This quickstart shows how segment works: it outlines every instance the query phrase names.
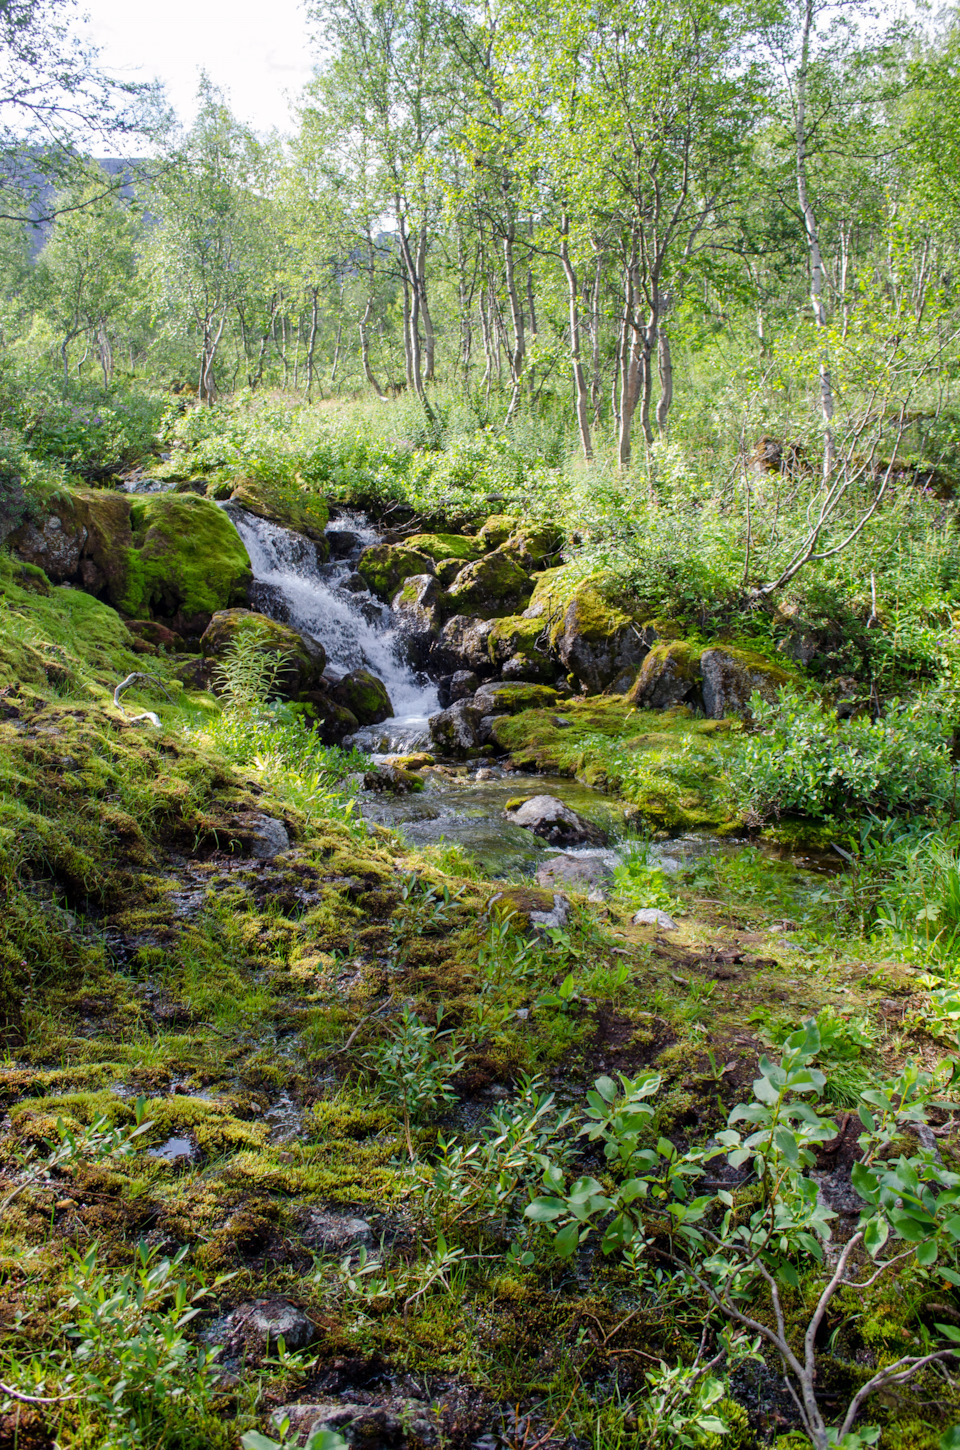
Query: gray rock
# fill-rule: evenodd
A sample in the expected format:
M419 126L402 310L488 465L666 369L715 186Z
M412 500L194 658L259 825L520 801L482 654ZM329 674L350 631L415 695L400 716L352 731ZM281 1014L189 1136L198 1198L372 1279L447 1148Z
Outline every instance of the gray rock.
M665 930L678 930L677 923L665 912L652 908L645 908L637 911L632 919L635 925L653 925Z
M368 586L362 576L358 572L353 571L340 581L339 587L343 590L353 593L364 593L368 592Z
M393 598L391 606L399 628L418 655L424 657L438 634L441 622L440 591L436 577L428 573L408 576Z
M288 833L282 822L264 815L258 815L251 820L252 829L249 845L249 854L256 859L268 860L289 849L290 841Z
M374 1237L369 1223L364 1219L317 1210L311 1210L305 1220L303 1230L303 1241L311 1248L330 1253L342 1253L352 1248L373 1247Z
M454 672L449 684L450 700L452 704L460 700L474 695L480 687L480 681L475 671L465 670Z
M553 900L554 905L550 912L532 910L529 915L530 924L535 930L542 931L562 928L569 918L570 910L570 901L560 893L554 893Z
M580 857L568 855L560 855L551 858L540 866L536 874L537 884L546 888L562 885L575 890L586 891L608 878L611 873L608 864L600 857Z
M236 1353L242 1350L249 1360L266 1358L276 1350L278 1341L282 1336L287 1351L298 1351L316 1340L316 1327L304 1312L288 1301L278 1298L264 1298L243 1304L228 1317L225 1344L228 1353Z
M554 844L570 845L603 844L603 835L599 828L576 813L557 798L549 795L538 795L528 799L518 808L508 813L513 824L528 828L540 837Z
M476 749L480 743L481 713L468 698L459 701L446 710L431 717L429 723L431 738L444 753L455 756L462 756Z
M367 1446L372 1450L384 1450L388 1447L429 1447L438 1444L439 1434L436 1413L428 1403L417 1399L394 1397L387 1393L380 1402L360 1403L351 1400L335 1399L281 1406L271 1414L272 1426L277 1429L284 1419L289 1420L291 1429L297 1436L326 1430L339 1432L352 1444Z
M729 715L749 715L749 700L752 693L757 692L767 699L774 699L778 685L785 682L786 676L773 666L755 667L719 648L705 649L700 657L701 685L705 714L712 719L721 719Z
M462 670L473 670L482 678L489 678L495 670L489 656L488 643L490 634L496 624L495 620L483 620L474 616L456 615L447 621L431 651L431 668L438 673L451 673Z

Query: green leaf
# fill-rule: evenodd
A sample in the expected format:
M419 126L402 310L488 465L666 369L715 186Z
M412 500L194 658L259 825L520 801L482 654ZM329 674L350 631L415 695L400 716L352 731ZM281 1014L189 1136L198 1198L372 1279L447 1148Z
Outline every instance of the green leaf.
M874 1218L869 1221L864 1232L864 1245L870 1255L875 1256L883 1246L889 1235L889 1226L884 1218Z
M554 1240L554 1249L561 1258L568 1258L574 1253L579 1243L579 1229L577 1223L568 1225L558 1232Z
M524 1216L535 1222L544 1223L551 1222L562 1215L567 1211L567 1203L563 1200L547 1196L534 1199L524 1211Z
M244 1450L278 1450L278 1442L255 1431L251 1431L242 1436L240 1443Z
M916 1259L918 1264L924 1267L928 1267L936 1262L938 1254L937 1245L935 1239L930 1239L919 1245L916 1250Z
M778 1267L777 1271L777 1275L779 1279L790 1287L795 1289L799 1289L800 1285L799 1275L793 1265L783 1260Z
M960 1450L960 1425L955 1425L946 1431L941 1437L939 1443L939 1450Z
M307 1442L305 1450L348 1450L348 1442L337 1431L323 1430L312 1432Z
M953 1343L960 1343L960 1328L951 1325L947 1325L937 1322L934 1327L943 1335Z

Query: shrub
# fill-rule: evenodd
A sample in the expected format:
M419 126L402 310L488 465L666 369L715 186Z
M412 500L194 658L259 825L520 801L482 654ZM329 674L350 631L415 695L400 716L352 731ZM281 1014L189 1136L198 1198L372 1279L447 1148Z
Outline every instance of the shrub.
M750 700L754 730L739 737L728 759L729 777L739 808L759 822L786 813L813 818L830 818L873 811L890 815L942 808L951 798L953 780L947 746L949 732L943 720L919 703L908 706L894 700L882 718L841 721L819 704L788 687L780 690L776 702L767 702L755 693Z

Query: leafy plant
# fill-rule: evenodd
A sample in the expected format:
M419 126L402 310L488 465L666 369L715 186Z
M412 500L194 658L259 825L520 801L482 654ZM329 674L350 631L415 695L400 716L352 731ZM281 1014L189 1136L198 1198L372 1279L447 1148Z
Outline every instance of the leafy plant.
M411 1130L412 1121L454 1100L457 1095L450 1082L462 1069L465 1059L458 1054L458 1045L453 1032L439 1032L443 1011L439 1008L436 1028L424 1023L408 1004L404 1004L400 1021L389 1038L364 1057L375 1073L377 1090L401 1105L404 1130L410 1161L416 1159Z

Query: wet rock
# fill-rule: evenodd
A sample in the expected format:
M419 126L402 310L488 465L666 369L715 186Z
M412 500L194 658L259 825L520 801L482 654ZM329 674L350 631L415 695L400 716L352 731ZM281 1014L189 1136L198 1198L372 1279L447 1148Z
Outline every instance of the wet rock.
M474 695L480 686L480 682L475 672L471 671L456 671L451 678L449 690L451 703L455 703L460 700Z
M588 892L611 876L611 867L601 857L583 857L567 855L560 855L551 858L539 867L535 878L538 884L546 888L561 886L580 891Z
M490 714L482 716L478 731L478 743L482 746L492 743L496 744L495 729L497 722L506 718L503 714Z
M246 479L235 486L231 495L231 502L249 513L279 525L309 539L318 546L322 557L327 557L329 543L326 533L329 511L326 500L320 496L296 487L261 479Z
M358 572L354 571L341 580L339 584L340 589L352 593L367 593L367 585L364 579Z
M445 589L451 585L465 566L464 562L459 559L443 559L436 564L436 576L441 586Z
M429 723L431 738L445 755L462 756L477 748L481 742L479 738L482 715L470 700L460 700L449 708L431 717Z
M370 1225L365 1219L314 1209L308 1212L303 1223L302 1237L305 1244L316 1251L341 1254L350 1249L374 1246L374 1236Z
M394 713L391 701L384 683L370 672L364 669L357 669L342 677L329 693L336 702L354 715L361 725L378 724L392 717Z
M431 753L424 751L387 756L384 764L394 766L406 771L419 771L435 764L435 758Z
M248 1362L259 1362L276 1352L279 1338L283 1338L286 1349L293 1352L305 1348L317 1338L316 1326L303 1311L288 1301L280 1298L263 1298L242 1305L229 1316L224 1347L230 1357L241 1353Z
M636 912L632 919L633 923L637 925L652 925L664 930L678 930L677 923L665 912L652 908L645 908Z
M363 786L365 790L381 793L404 794L423 790L423 781L419 776L394 764L384 763L363 774Z
M486 714L515 714L528 709L548 709L557 702L557 692L549 686L526 682L510 681L489 683L481 687L475 694L474 704Z
M465 615L457 615L447 621L431 651L431 668L438 674L452 673L462 670L473 670L481 679L488 678L495 672L488 651L488 640L496 622Z
M248 853L256 859L268 860L289 849L290 841L286 828L280 820L264 815L251 818L251 829L248 840Z
M428 555L400 544L377 544L364 549L358 562L357 569L371 591L385 602L393 598L404 581L411 576L435 573L433 561Z
M359 550L361 545L360 536L353 531L328 528L325 535L331 558L344 559L348 558Z
M301 693L299 701L304 717L325 745L337 745L360 728L360 723L352 711L341 704L325 689Z
M417 656L426 659L429 649L439 632L441 622L440 587L436 577L431 574L410 575L393 598L391 606L398 625Z
M701 688L705 714L712 719L721 719L729 715L749 715L749 698L755 691L768 700L775 699L777 688L787 682L786 673L761 659L739 650L716 648L703 650L700 658Z
M238 639L250 633L256 637L261 653L279 658L280 666L275 683L275 693L293 699L316 687L320 680L325 666L325 652L319 642L305 636L288 626L246 609L220 610L213 616L200 641L202 653L206 659L218 662L226 657ZM212 677L215 688L218 682L215 670Z
M467 614L485 619L516 612L529 600L533 586L530 578L514 559L501 550L496 550L462 569L446 594L446 612L451 615Z
M648 653L635 683L626 696L627 702L639 708L658 710L670 709L682 703L700 704L702 700L701 691L700 649L683 641L656 644Z
M506 813L512 823L529 829L538 836L554 844L571 845L602 844L604 839L602 832L557 798L549 795L539 795L530 798Z

